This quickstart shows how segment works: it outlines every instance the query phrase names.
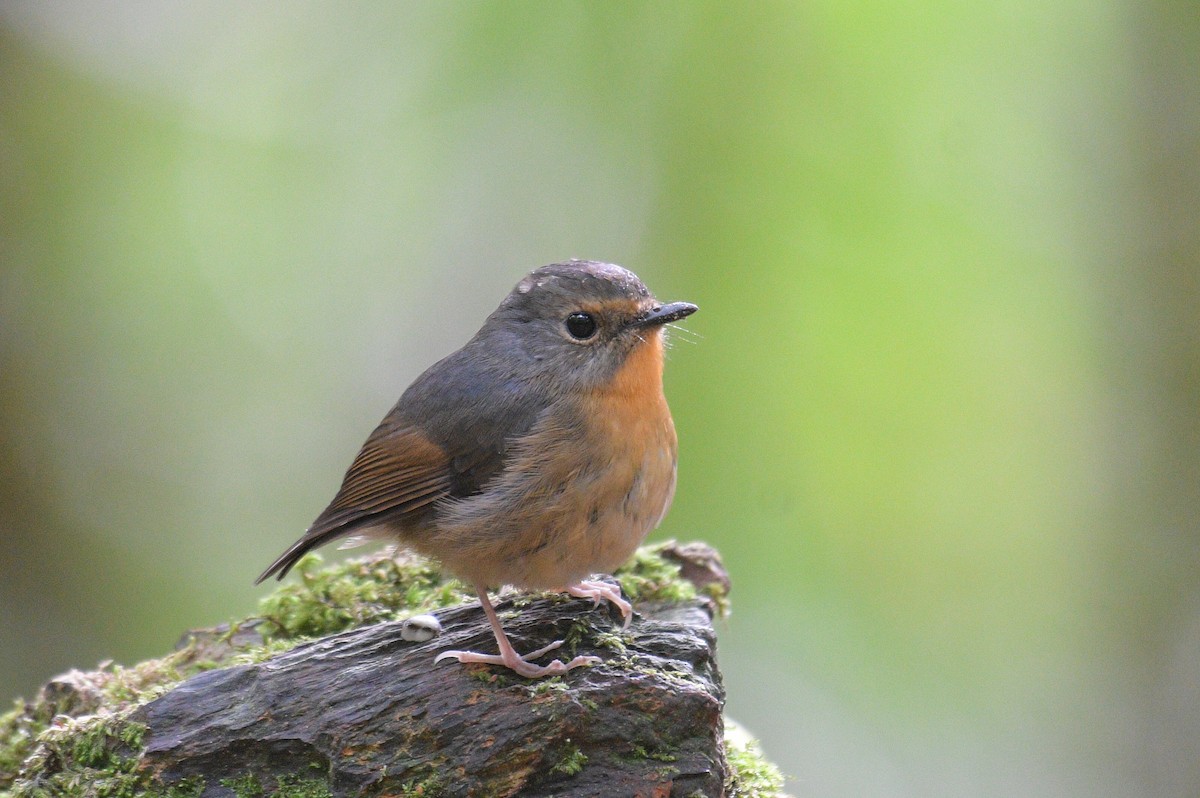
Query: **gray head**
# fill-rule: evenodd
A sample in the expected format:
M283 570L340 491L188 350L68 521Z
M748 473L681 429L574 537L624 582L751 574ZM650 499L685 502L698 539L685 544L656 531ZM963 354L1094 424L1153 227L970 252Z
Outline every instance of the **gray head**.
M640 346L661 347L661 326L696 312L697 306L683 302L661 304L634 273L613 264L576 260L540 267L521 280L485 323L474 341L501 349L526 375L540 378L549 375L576 384L597 384L612 377Z

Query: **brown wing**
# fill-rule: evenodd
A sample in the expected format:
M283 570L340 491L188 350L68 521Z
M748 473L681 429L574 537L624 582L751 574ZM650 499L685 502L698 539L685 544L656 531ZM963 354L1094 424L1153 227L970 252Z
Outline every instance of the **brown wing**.
M403 520L416 515L450 492L449 459L444 450L413 427L398 427L385 421L370 436L350 467L336 496L303 536L290 547L257 578L256 584L275 574L281 580L297 560L310 550L362 527Z

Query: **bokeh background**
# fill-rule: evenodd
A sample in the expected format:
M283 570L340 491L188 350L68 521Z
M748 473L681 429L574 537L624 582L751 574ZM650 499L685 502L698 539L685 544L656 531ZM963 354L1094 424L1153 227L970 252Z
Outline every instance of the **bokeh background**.
M168 650L182 630L246 614L264 592L252 578L322 510L362 439L420 370L461 344L527 269L573 256L616 261L637 271L660 296L701 305L671 352L666 383L682 440L676 507L655 537L702 538L721 548L735 582L735 614L718 629L731 713L758 735L798 796L1196 796L1200 783L1200 15L1194 1L926 3L47 3L6 0L0 17L0 695L29 695L52 673L110 658L129 663Z

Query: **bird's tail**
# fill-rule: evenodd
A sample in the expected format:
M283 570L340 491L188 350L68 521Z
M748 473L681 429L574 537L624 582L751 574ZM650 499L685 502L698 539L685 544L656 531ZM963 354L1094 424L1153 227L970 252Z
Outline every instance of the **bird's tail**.
M259 575L255 581L256 586L274 575L278 580L282 580L299 559L311 550L327 542L337 534L330 532L316 535L304 535L286 550Z

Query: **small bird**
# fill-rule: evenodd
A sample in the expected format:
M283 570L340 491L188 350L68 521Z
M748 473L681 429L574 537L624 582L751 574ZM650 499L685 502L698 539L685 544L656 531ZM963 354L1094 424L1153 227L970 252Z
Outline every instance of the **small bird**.
M508 585L527 590L556 590L618 607L627 626L633 610L616 587L587 577L616 570L666 515L676 484L677 436L663 392L664 325L695 313L697 306L685 302L659 303L634 273L613 264L574 260L538 268L519 282L468 343L421 374L369 437L349 468L336 496L309 529L259 576L256 584L275 574L280 580L307 551L340 538L393 540L434 559L474 587L496 639L498 655L448 650L435 658L502 665L529 679L557 674L600 661L588 655L538 666L533 661L563 644L558 641L522 656L510 644L488 597L487 588Z

